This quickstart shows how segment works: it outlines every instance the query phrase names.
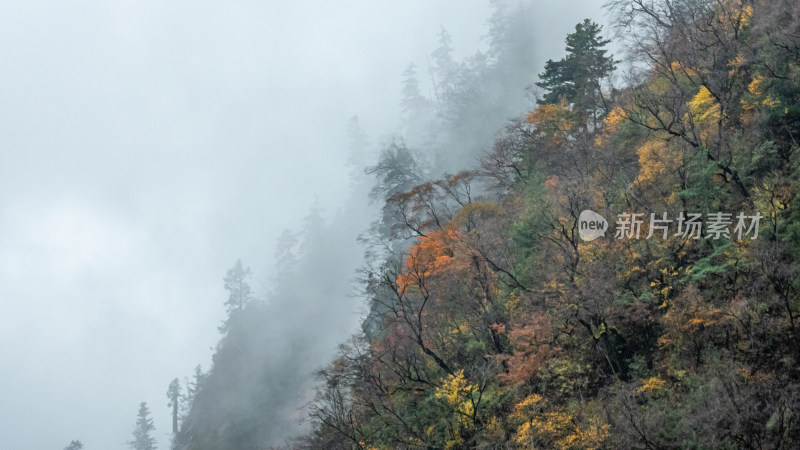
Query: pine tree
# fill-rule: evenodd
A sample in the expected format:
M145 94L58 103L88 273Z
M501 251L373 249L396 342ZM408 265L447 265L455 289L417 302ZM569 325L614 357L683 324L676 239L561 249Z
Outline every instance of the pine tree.
M556 104L565 99L571 102L575 100L577 96L577 90L575 86L574 75L574 70L565 58L556 62L550 59L545 63L545 71L539 75L540 81L535 84L546 90L546 94L539 100L538 104Z
M418 82L416 65L411 62L403 73L403 77L401 97L401 110L406 116L413 115L426 107L427 100L421 94Z
M242 311L252 298L251 289L247 281L251 273L249 268L244 268L240 259L239 259L232 268L228 270L226 275L223 279L225 289L229 292L229 297L225 304L229 314L233 311Z
M611 41L601 38L602 26L586 18L582 23L576 25L575 32L568 35L566 39L567 56L558 61L548 60L545 65L545 71L539 75L540 81L535 84L547 91L539 103L544 104L556 104L563 100L567 101L580 116L585 130L590 118L594 129L596 129L600 112L605 111L605 100L602 93L602 85L615 68L615 62L604 47Z
M172 407L172 415L173 425L172 429L173 434L177 434L179 430L178 426L179 414L179 408L181 396L181 386L178 378L173 379L168 388L167 394L166 394L169 400L168 407Z
M150 416L150 412L146 402L142 402L140 405L135 428L133 432L133 440L128 443L129 447L134 450L156 450L156 440L150 434L156 429Z
M367 173L375 176L377 182L369 195L374 202L383 203L391 197L408 191L422 180L421 171L411 150L402 142L393 142L384 149L376 165L367 169ZM392 224L394 220L394 210L389 204L384 204L382 220L377 224L377 231L384 236L389 236L392 232Z
M348 121L346 127L346 134L349 150L347 164L351 170L351 179L354 181L364 177L364 170L368 156L368 149L369 145L367 135L363 128L361 127L358 116L353 115Z
M453 58L452 35L442 26L439 33L437 35L439 39L439 45L436 50L432 52L433 65L430 69L431 79L433 86L434 94L436 102L442 102L442 97L446 97L453 88L454 81L457 70L457 63Z
M283 231L276 241L276 248L274 256L277 263L275 276L279 278L295 269L298 261L298 248L300 241L297 234L287 229Z
M68 446L63 449L66 450L81 450L85 447L84 446L81 441L77 440L73 440Z
M186 387L185 394L182 395L181 404L182 402L181 411L182 420L184 420L191 410L198 392L201 390L202 383L206 375L203 373L202 366L198 364L195 368L192 380L184 379L184 383Z

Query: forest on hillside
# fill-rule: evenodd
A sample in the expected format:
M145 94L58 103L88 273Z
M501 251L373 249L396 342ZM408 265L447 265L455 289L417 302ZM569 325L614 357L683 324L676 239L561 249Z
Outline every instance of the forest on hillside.
M431 90L422 89L418 69L412 64L404 74L401 134L382 144L376 160L359 167L369 149L356 119L350 122L355 198L374 201L377 213L357 244L335 239L350 225L348 212L329 224L312 212L302 236L283 236L279 282L269 301L254 300L249 284L249 270L240 262L227 273L228 313L211 369L169 388L174 414L174 448L188 450L290 448L326 449L689 448L794 448L800 440L800 270L800 151L800 5L791 0L614 0L606 6L613 25L604 28L587 18L565 37L565 55L536 68L530 50L536 37L526 21L530 8L496 9L490 21L488 51L456 61L447 31L442 29L431 62ZM345 290L355 276L366 307L361 332L342 340L333 362L311 341L328 330L301 326L325 321L325 292L303 284L310 275ZM337 260L313 249L334 248L361 261L358 274L337 272ZM279 333L269 324L277 317L300 326Z

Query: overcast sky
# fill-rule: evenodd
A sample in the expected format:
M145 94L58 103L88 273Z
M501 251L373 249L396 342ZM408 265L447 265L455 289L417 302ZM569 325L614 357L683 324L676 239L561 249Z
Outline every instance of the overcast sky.
M209 365L225 298L221 278L238 257L264 278L271 272L274 241L285 228L297 229L316 198L326 214L332 214L347 195L345 124L356 113L374 143L392 131L397 119L401 72L412 61L423 67L441 24L452 33L458 57L480 49L490 9L488 2L459 0L355 1L136 0L56 1L0 1L0 349L0 449L59 449L80 438L89 450L123 448L132 431L139 401L150 403L162 449L170 428L165 393L171 378L189 376L196 364ZM530 43L552 58L561 57L564 37L584 16L601 20L600 0L541 2L541 41Z

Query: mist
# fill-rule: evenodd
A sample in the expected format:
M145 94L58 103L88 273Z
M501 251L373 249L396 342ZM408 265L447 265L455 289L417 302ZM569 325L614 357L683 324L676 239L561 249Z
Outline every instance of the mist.
M488 23L497 4L449 0L438 2L181 2L7 2L0 7L0 53L5 64L0 77L0 289L3 323L0 332L0 431L4 448L58 449L79 438L87 448L127 448L140 401L150 404L160 448L169 448L171 419L165 392L171 379L189 377L197 364L213 371L227 295L221 279L238 258L252 270L251 284L260 309L254 347L246 351L255 367L268 366L275 375L271 405L285 425L265 437L277 446L304 429L301 407L313 397L313 371L332 359L338 345L359 330L368 309L355 281L365 251L358 239L379 216L380 207L367 199L375 180L363 174L392 140L403 140L424 158L446 147L450 152L431 160L430 176L473 166L504 122L523 113L532 103L527 90L546 60L563 54L563 36L587 16L602 23L601 2L585 0L562 5L541 1L523 2L528 8L526 41L508 44L527 51L514 70L520 77L485 95L503 107L468 136L440 134L433 138L408 123L400 108L404 70L414 62L423 95L432 96L435 88L427 77L441 27L451 33L454 59L461 62L492 49ZM368 143L355 160L346 125L356 115Z

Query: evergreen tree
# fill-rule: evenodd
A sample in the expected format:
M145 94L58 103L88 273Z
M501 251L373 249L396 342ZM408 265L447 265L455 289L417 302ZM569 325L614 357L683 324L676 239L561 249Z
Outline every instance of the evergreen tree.
M403 74L401 97L401 110L406 116L413 115L426 107L427 100L423 96L420 91L416 65L410 62Z
M367 169L367 173L376 177L377 181L370 194L371 199L376 202L383 203L391 197L408 191L422 180L421 171L411 150L402 142L393 142L384 149L376 165ZM384 204L382 218L377 225L379 234L388 237L391 233L391 225L394 220L394 210L390 207Z
M178 426L179 412L179 408L181 396L181 387L178 378L173 379L168 388L167 395L169 400L168 407L172 407L172 416L173 424L172 429L173 434L177 434L179 430Z
M563 99L571 102L575 100L577 96L574 78L574 71L565 58L556 62L549 58L545 65L545 71L539 75L540 81L535 84L546 90L545 95L537 102L540 104L554 104L558 103Z
M279 277L294 270L298 261L298 250L299 240L297 234L287 229L283 231L276 241L276 249L274 255L277 264L275 276Z
M247 280L251 274L250 269L243 266L240 258L232 268L227 271L226 275L223 279L224 283L224 287L228 292L228 298L225 303L226 308L228 315L226 319L218 329L222 333L227 333L231 327L231 323L236 319L252 299L252 294L251 289Z
M606 101L602 93L602 84L615 69L614 61L604 48L611 41L601 38L602 26L586 18L582 23L576 25L575 32L568 35L566 39L567 56L558 61L548 60L545 65L545 71L539 75L540 81L535 84L547 91L539 103L544 104L556 104L563 100L572 105L574 110L579 113L585 130L591 118L593 130L597 128L599 113L605 110Z
M150 416L150 411L145 401L140 404L135 428L133 432L133 440L128 443L129 447L134 450L156 450L156 440L150 434L156 429Z
M252 298L251 289L247 281L251 273L249 268L244 268L240 259L239 259L232 268L228 270L226 275L223 279L225 288L229 294L228 300L225 303L229 314L234 311L242 311Z
M85 447L84 446L81 441L77 440L73 440L68 446L63 449L66 450L81 450Z
M361 126L358 116L353 115L348 121L346 127L347 141L349 150L347 164L351 170L351 178L354 182L364 177L364 169L367 164L368 152L369 145L367 135Z
M181 419L184 420L191 409L197 395L201 388L202 383L206 375L203 373L202 366L198 364L195 368L192 380L184 379L184 384L186 387L185 394L182 395L181 402L182 403L181 410L182 410Z
M433 65L431 68L431 75L436 102L441 102L440 96L447 95L447 92L451 91L457 68L457 64L452 55L453 51L451 34L442 26L438 34L439 42L439 46L431 55L433 59Z

